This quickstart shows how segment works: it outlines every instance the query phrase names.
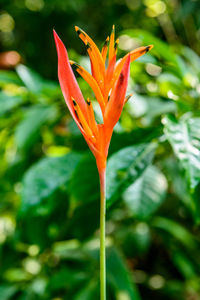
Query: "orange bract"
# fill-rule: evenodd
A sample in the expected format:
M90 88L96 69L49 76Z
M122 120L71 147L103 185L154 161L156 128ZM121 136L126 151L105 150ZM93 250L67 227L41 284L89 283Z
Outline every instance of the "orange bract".
M124 105L130 97L126 96L126 92L128 83L130 64L131 62L152 49L152 45L136 49L132 51L116 63L116 56L119 40L115 40L115 29L113 25L110 37L107 37L101 52L91 38L81 29L75 26L76 31L85 45L90 58L92 75L82 67L73 61L69 61L67 51L61 40L54 30L54 35L58 56L58 75L61 88L67 105L74 119L96 159L97 165L99 172L105 169L108 150L114 126L118 122ZM85 102L72 70L70 64L75 66L76 70L91 87L100 106L103 118L103 124L97 124L95 118L92 104L89 98ZM106 69L106 59L108 53L108 65Z

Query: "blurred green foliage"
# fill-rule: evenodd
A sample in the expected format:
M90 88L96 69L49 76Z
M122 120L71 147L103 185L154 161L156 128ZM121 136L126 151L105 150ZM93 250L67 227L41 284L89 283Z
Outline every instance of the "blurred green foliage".
M0 47L4 50L16 50L22 55L24 63L37 71L46 78L51 78L56 79L56 58L53 43L52 28L55 28L58 33L66 44L68 49L72 49L79 53L85 54L84 48L72 29L76 25L82 28L92 36L101 45L110 32L112 25L115 24L118 32L131 28L147 30L169 43L177 44L182 43L189 46L200 54L199 46L200 38L200 6L198 0L110 0L6 0L0 0L1 7L0 14ZM131 42L125 46L125 48L131 47ZM132 44L132 49L136 46Z
M86 67L89 63L81 43L75 36L72 26L76 24L84 28L90 34L100 39L100 46L114 22L117 26L120 40L119 47L119 57L139 45L155 44L153 50L132 64L128 92L133 92L133 96L125 106L120 121L115 128L109 153L107 177L107 272L108 300L144 300L154 299L179 300L200 299L200 202L200 59L195 50L199 51L199 8L198 1L104 1L53 1L36 0L16 1L1 1L4 7L0 14L0 30L2 49L15 49L23 56L24 62L11 71L0 71L0 226L0 300L70 299L77 300L93 300L99 298L99 189L98 176L94 159L67 110L56 77L57 59L52 37L52 26L65 37L70 57ZM95 97L82 79L77 78L85 96ZM99 108L94 105L97 118Z

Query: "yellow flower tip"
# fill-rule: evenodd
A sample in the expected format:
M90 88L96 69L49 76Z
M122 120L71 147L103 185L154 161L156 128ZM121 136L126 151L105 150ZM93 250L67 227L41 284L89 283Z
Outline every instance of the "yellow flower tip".
M124 103L126 104L128 101L133 95L134 94L128 94L130 95L126 96Z
M108 36L105 41L103 45L103 47L107 47L109 42L109 36Z
M78 69L80 69L80 65L77 63L71 60L69 60L71 66L75 67L76 72Z
M115 25L113 23L112 30L113 31L115 31Z
M150 45L146 46L146 52L150 51L154 46L155 45Z
M115 42L114 48L116 49L117 48L119 43L119 39L118 38Z
M80 34L84 34L82 35L85 36L85 34L81 28L77 26L75 26L75 30L80 37Z
M91 102L89 98L87 98L86 102L89 106L91 103Z
M80 28L77 26L75 26L75 31L77 32Z

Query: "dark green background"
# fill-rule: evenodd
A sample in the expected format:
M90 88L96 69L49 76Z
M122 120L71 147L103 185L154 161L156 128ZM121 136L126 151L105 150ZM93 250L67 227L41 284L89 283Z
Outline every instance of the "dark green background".
M120 39L118 57L122 57L127 51L140 45L154 44L153 50L132 64L128 92L134 95L125 106L119 123L115 128L109 151L107 181L107 300L114 300L200 300L200 232L199 228L200 218L200 100L200 28L199 1L115 0L91 1L81 0L68 1L60 0L1 0L0 23L0 43L1 51L15 50L22 56L21 64L12 70L0 70L0 248L0 300L59 300L63 299L92 300L99 298L99 184L95 162L86 144L68 112L61 93L57 78L57 56L52 34L53 27L66 44L70 57L87 68L89 61L83 44L76 34L74 25L80 26L101 46L115 23L116 34ZM89 96L94 101L94 96L87 84L77 75L79 84L85 97ZM99 109L93 101L97 119Z

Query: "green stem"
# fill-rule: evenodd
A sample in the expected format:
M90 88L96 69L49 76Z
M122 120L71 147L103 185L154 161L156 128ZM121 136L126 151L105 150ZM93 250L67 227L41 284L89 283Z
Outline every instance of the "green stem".
M106 205L106 191L105 193L106 187L106 168L99 173L100 181L100 192L101 196L100 207L100 300L106 300L106 258L105 239L105 225Z

